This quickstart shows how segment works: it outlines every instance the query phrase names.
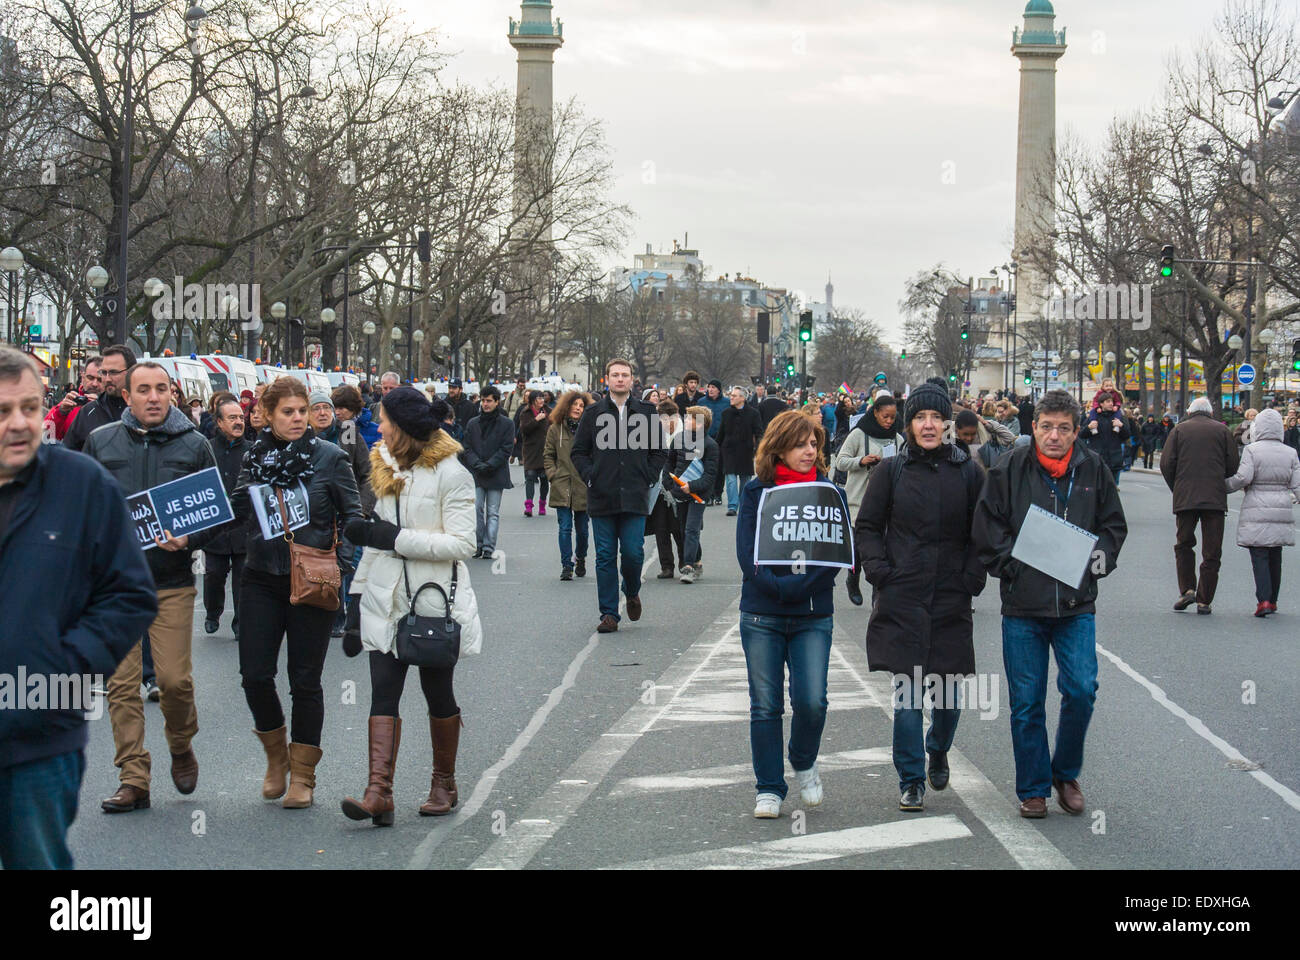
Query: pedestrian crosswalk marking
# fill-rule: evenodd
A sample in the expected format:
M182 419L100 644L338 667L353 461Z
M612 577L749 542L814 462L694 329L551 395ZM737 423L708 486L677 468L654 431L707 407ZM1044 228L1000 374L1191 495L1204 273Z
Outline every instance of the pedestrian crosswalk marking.
M935 817L924 817L821 833L812 833L712 850L703 850L617 865L606 869L661 870L706 869L776 869L826 861L931 843L973 837L972 833L954 814Z
M609 798L646 793L701 789L745 783L753 780L754 774L752 762L675 772L670 774L632 777L621 780L608 794ZM817 765L822 774L836 770L856 769L868 766L890 764L893 756L888 748L869 748L818 755ZM794 775L787 765L788 776Z

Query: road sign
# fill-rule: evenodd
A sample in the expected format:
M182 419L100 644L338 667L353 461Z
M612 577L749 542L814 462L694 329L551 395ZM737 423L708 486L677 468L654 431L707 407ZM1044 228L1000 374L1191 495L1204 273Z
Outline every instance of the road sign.
M41 337L42 333L42 329L40 325L30 325L29 332L30 337L35 338Z
M1247 363L1242 365L1238 368L1237 375L1237 379L1240 385L1244 387L1248 387L1254 383L1256 376L1256 371L1252 364Z

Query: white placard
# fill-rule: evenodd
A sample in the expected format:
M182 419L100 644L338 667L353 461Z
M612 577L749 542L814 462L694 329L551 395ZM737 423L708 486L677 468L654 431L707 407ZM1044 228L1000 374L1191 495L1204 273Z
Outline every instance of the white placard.
M268 542L283 536L282 523L274 487L268 484L249 485L248 493L260 526L264 541ZM297 486L282 490L290 531L306 526L310 521L310 514L308 492L302 481L298 481Z
M1012 557L1076 589L1080 586L1087 571L1098 537L1076 526L1035 504L1031 504L1012 550Z

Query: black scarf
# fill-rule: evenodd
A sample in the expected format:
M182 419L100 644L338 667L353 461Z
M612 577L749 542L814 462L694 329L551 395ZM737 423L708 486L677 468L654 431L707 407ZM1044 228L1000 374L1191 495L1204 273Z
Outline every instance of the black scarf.
M856 429L860 429L870 437L887 442L894 442L900 433L895 425L888 428L883 427L875 417L875 408L874 403L857 422Z
M256 443L246 455L245 462L249 470L250 479L256 482L283 488L294 486L298 481L308 481L314 474L312 456L317 442L315 434L310 428L297 440L290 442L276 437L270 427L264 427L259 433Z

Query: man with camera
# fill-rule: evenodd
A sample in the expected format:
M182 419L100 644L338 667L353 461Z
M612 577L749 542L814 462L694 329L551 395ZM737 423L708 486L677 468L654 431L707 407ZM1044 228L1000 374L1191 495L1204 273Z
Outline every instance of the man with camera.
M97 356L88 360L78 386L69 385L62 399L52 407L45 417L45 428L47 441L51 440L61 442L83 406L99 397L101 383L99 369L102 360Z

